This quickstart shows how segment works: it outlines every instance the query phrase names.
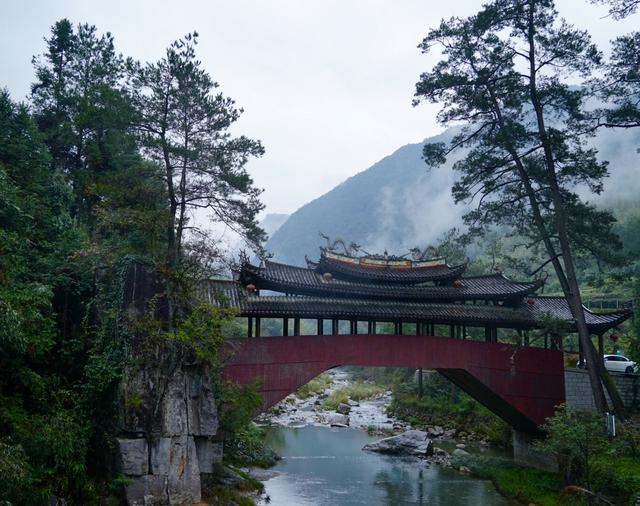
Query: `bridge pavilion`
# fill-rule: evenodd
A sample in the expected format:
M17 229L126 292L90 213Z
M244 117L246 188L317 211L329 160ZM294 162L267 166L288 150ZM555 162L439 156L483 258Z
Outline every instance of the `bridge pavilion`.
M323 250L317 263L307 259L307 267L299 267L266 260L259 266L243 263L234 283L217 282L211 287L221 289L243 316L248 318L248 335L259 337L261 333L261 321L266 318L282 319L282 335L299 335L301 319L317 321L317 334L325 334L325 321L331 321L331 334L338 334L345 326L340 322L348 322L350 334L362 333L375 334L379 323L392 323L395 335L410 332L420 335L443 335L463 339L480 337L486 342L498 342L498 329L512 329L524 346L537 344L529 339L529 330L542 329L539 346L555 348L562 347L562 338L543 331L553 326L553 322L565 322L561 327L564 332L575 332L575 327L569 306L564 297L536 295L543 285L544 280L514 281L499 273L465 277L466 264L449 265L444 258L416 261L394 257L372 256L354 257ZM585 308L586 321L592 335L598 336L601 352L603 334L629 318L632 312L626 310L604 313L595 313Z

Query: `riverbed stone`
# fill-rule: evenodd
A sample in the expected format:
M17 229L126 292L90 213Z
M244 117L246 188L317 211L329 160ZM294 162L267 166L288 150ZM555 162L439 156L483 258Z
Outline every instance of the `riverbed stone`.
M461 448L457 448L453 450L452 455L455 456L465 456L469 455L469 452Z
M343 414L335 413L328 416L328 422L331 426L344 427L349 426L350 421L348 416Z
M390 437L365 445L363 448L365 450L394 455L406 455L426 457L433 454L433 446L427 432L418 430L410 430L398 435Z
M344 415L348 415L350 413L351 409L351 408L348 404L342 403L340 403L336 409L337 412Z
M130 439L118 438L118 443L121 467L122 473L128 476L140 476L148 473L148 445L146 439L140 438Z

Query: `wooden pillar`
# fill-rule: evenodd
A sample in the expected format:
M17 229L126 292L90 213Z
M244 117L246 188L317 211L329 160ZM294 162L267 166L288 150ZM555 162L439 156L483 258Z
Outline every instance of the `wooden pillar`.
M371 329L370 334L375 334L377 333L376 322L377 321L373 320L370 323Z
M255 336L257 337L261 337L261 319L260 317L256 317L255 320Z
M485 342L491 342L492 335L491 328L487 326L485 328Z
M422 335L421 329L422 323L420 321L416 321L416 335Z
M418 394L421 399L423 396L423 369L419 367L418 372Z
M367 333L371 335L372 334L374 333L373 328L374 326L372 321L370 319L367 323L368 327L367 329Z
M357 320L351 320L350 323L350 332L352 335L356 335L358 333L358 329Z
M524 331L524 340L525 346L529 347L530 345L530 337L528 329L527 331Z
M294 336L299 336L300 334L300 318L294 318Z
M455 329L454 325L450 325L450 336L451 338L455 338Z
M323 323L323 319L318 319L317 322L317 335L323 335L324 333Z
M465 340L466 340L467 336L466 327L466 325L463 325L462 328L462 339Z
M253 317L248 317L248 337L253 337Z
M289 334L289 319L287 318L283 318L283 336L288 336Z
M545 349L548 348L548 333L545 332L544 337L544 347Z
M339 321L336 319L332 319L332 335L338 335L339 333Z

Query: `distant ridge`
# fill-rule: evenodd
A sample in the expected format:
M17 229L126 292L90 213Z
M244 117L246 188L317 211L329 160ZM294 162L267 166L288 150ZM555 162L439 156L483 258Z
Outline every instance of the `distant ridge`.
M348 242L357 242L364 250L374 253L387 251L391 254L403 254L415 246L423 247L432 243L452 226L461 226L461 217L468 208L464 205L454 205L451 195L451 187L457 176L451 169L454 160L450 159L444 166L429 170L421 157L424 142L448 142L454 131L450 129L421 143L405 145L367 169L346 180L330 191L298 209L273 233L265 248L274 255L274 260L303 266L305 254L312 259L318 258L319 246L327 244L320 236L321 232L333 239L341 238ZM602 159L609 160L612 177L605 182L605 193L592 199L606 206L607 202L622 198L636 200L640 207L640 157L636 151L640 146L640 129L623 131L602 130L594 141Z

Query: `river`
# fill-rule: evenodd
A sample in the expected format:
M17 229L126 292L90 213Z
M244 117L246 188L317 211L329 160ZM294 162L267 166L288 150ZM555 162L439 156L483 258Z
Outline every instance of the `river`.
M483 505L500 506L510 504L495 489L490 482L469 477L450 469L446 469L415 458L391 457L361 450L366 443L379 439L361 430L315 426L298 427L271 427L268 433L268 442L283 458L272 470L279 474L265 482L265 491L270 500L270 506L294 506L329 505L336 506L359 505L425 505L442 506Z
M327 505L336 506L359 505L426 505L441 506L475 505L501 506L509 504L488 481L477 479L417 458L386 456L361 450L364 445L382 437L369 435L364 429L371 426L390 429L399 421L389 419L384 411L390 397L388 392L382 399L361 402L351 412L351 426L359 428L336 428L326 425L326 414L314 407L317 403L314 398L296 402L294 409L290 404L286 413L270 418L272 425L267 430L267 442L283 459L271 469L273 477L265 481L266 500L259 504L274 506L296 506ZM331 390L338 388L350 380L345 374L338 370L332 372L334 383Z

